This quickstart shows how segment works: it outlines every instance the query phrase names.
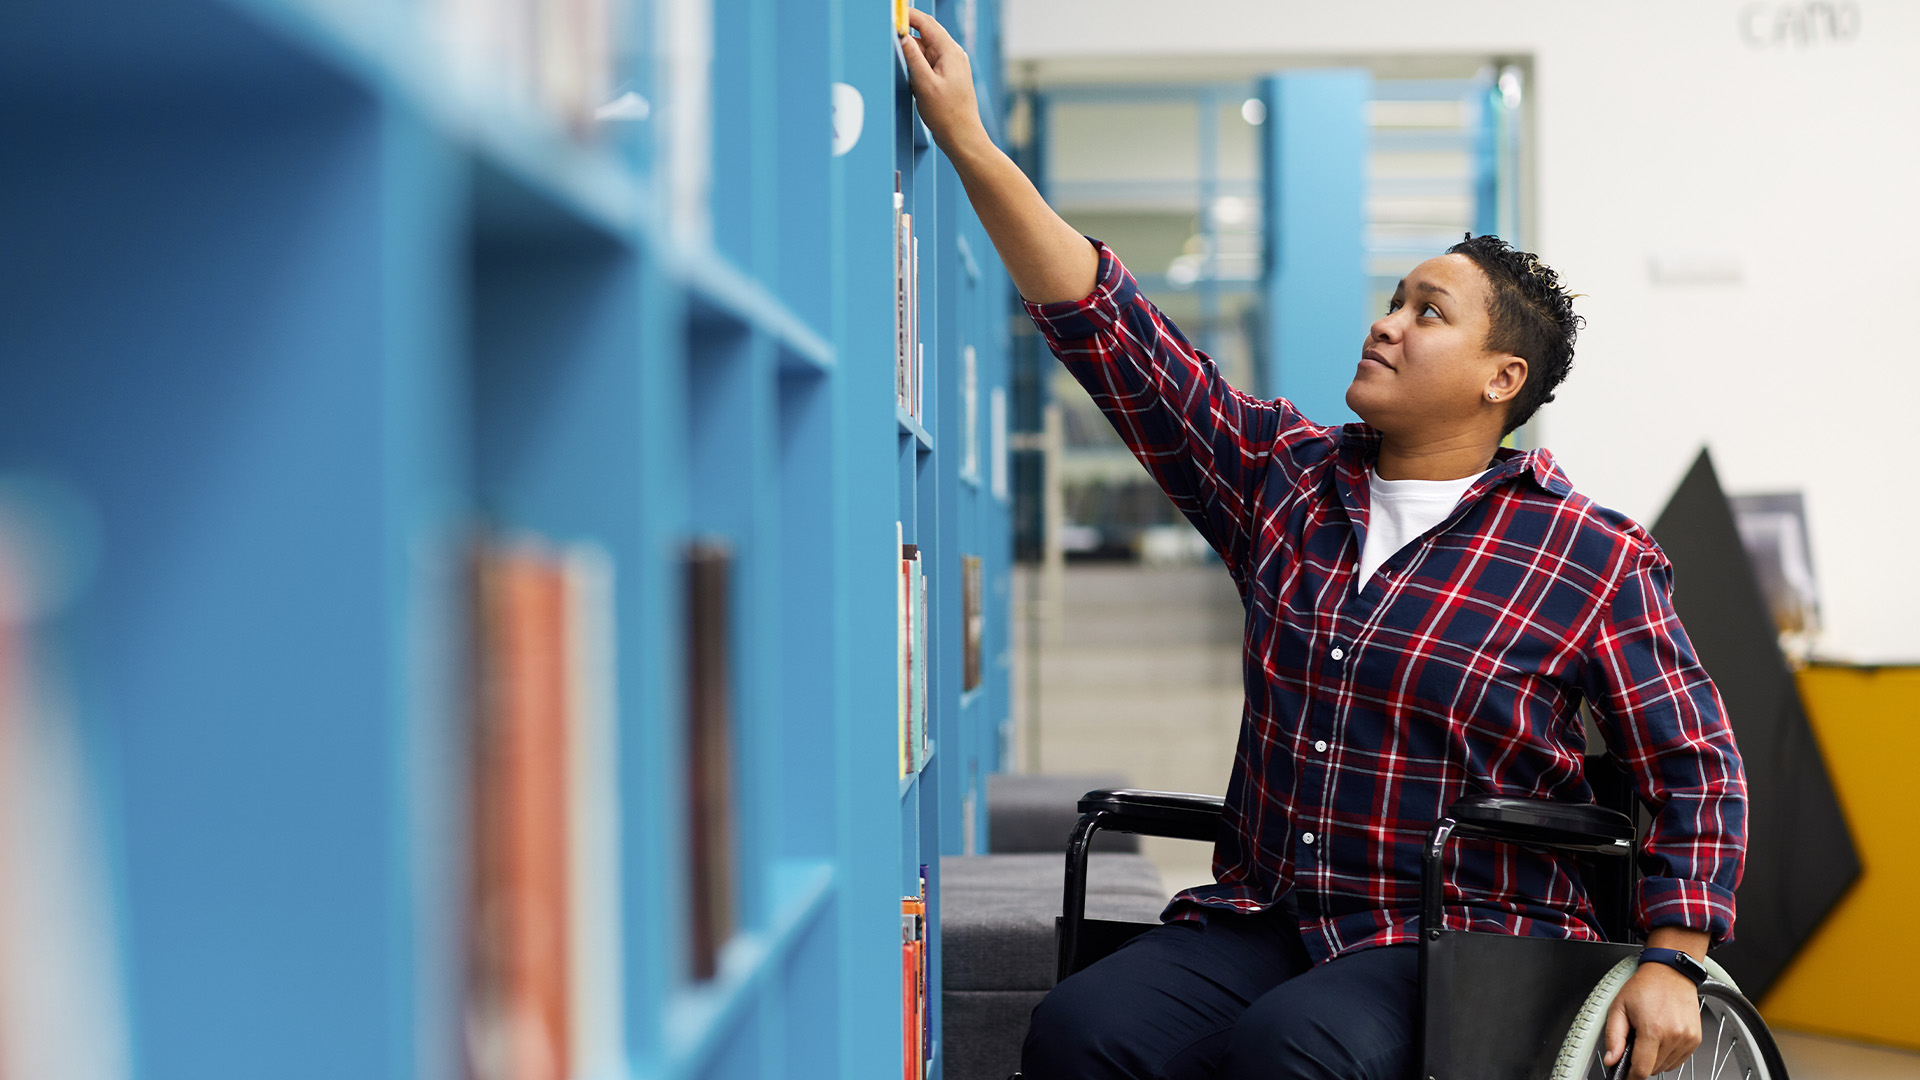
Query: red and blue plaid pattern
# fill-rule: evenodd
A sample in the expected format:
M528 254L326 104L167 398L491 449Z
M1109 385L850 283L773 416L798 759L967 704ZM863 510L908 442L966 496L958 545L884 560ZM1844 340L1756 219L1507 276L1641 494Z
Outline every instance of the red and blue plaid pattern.
M1027 307L1050 345L1177 506L1222 555L1246 605L1244 720L1226 799L1228 828L1213 857L1217 883L1179 893L1165 918L1202 918L1206 908L1257 911L1293 895L1306 944L1318 962L1360 948L1417 940L1421 852L1428 829L1454 799L1480 792L1591 803L1584 774L1583 700L1654 811L1636 908L1643 927L1681 926L1729 938L1745 846L1746 784L1722 704L1671 607L1670 565L1650 535L1636 523L1577 494L1546 451L1502 451L1443 523L1391 557L1363 589L1354 586L1370 508L1367 476L1381 437L1367 425L1315 426L1285 400L1259 401L1239 391L1142 295L1120 262L1101 244L1098 284L1086 300ZM1464 840L1446 862L1446 928L1593 939L1592 912L1570 857Z

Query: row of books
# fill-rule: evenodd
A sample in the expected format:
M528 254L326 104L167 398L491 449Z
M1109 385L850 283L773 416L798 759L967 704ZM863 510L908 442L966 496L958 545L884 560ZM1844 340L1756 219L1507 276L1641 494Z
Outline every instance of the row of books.
M917 545L902 542L898 590L898 639L899 765L902 778L918 772L927 761L932 748L928 719L928 580ZM897 537L901 535L901 526L896 522Z
M475 690L470 785L471 843L465 1026L469 1071L476 1080L563 1080L621 1055L620 920L615 752L612 566L602 550L589 545L559 547L535 538L487 539L476 544L473 560Z
M927 865L919 867L919 895L902 897L902 982L903 1080L926 1080L930 1070L932 1051L931 1011L929 1005L929 945L927 890Z
M898 597L898 651L900 775L904 778L924 766L932 747L929 714L928 675L930 641L928 611L928 578L919 545L902 542ZM962 582L962 691L971 691L981 686L984 625L984 562L980 556L964 555L961 560ZM897 537L904 532L897 522Z
M486 93L524 102L552 117L579 138L590 137L596 129L596 111L607 103L614 76L615 23L612 0L438 0L434 21L456 77L468 85L486 88Z
M913 217L905 209L904 196L900 186L900 173L896 171L893 199L894 213L894 255L896 399L900 407L917 419L923 416L924 396L923 389L924 349L921 338L918 241L913 231Z

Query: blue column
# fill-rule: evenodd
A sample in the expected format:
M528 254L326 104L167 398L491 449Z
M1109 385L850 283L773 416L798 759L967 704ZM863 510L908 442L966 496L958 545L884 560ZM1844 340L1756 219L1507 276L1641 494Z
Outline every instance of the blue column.
M1268 110L1262 139L1267 321L1262 394L1289 398L1315 423L1334 424L1356 419L1343 401L1369 320L1364 234L1368 132L1366 110L1372 83L1367 71L1342 69L1269 76L1260 87Z

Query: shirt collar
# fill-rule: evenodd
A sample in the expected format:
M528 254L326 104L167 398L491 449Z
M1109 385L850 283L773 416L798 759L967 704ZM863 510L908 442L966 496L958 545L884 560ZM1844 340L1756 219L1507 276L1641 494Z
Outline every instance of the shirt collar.
M1559 498L1566 498L1573 493L1571 483L1546 448L1523 451L1503 447L1495 451L1494 465L1468 491L1488 490L1514 477L1524 476L1544 492ZM1356 422L1343 425L1340 436L1338 467L1349 487L1365 489L1367 471L1377 458L1382 441L1381 433L1364 423Z

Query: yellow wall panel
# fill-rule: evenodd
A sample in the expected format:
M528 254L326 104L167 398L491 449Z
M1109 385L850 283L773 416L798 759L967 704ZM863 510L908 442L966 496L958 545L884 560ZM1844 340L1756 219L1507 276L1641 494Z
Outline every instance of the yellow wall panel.
M1920 667L1861 668L1816 665L1800 672L1799 685L1814 734L1824 754L1864 868L1860 878L1761 1003L1769 1024L1870 1040L1920 1049Z

